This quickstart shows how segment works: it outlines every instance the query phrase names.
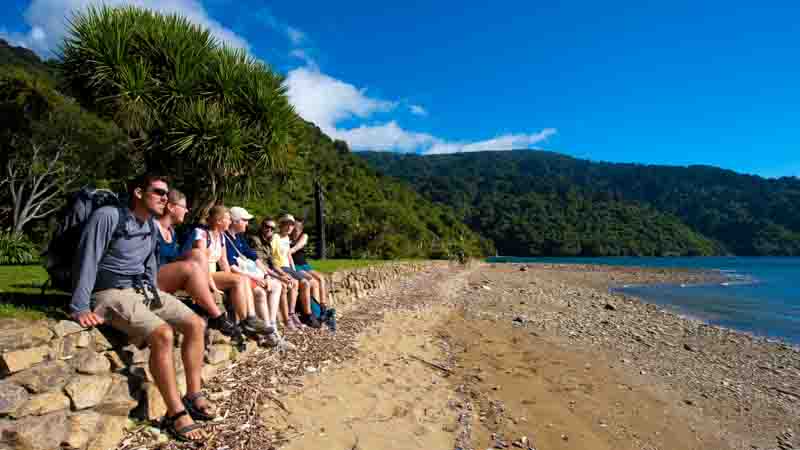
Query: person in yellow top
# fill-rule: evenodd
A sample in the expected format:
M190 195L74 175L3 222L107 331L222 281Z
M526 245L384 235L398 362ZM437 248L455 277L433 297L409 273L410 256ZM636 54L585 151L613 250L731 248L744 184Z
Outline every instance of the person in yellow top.
M295 220L293 216L289 214L285 214L278 219L279 233L273 235L271 243L272 254L275 265L279 267L287 274L299 282L299 298L302 308L303 313L299 318L296 313L296 304L294 301L290 302L289 307L290 319L298 326L306 325L315 328L321 328L321 323L312 313L310 304L311 294L311 286L309 280L302 274L295 270L290 251L291 249L291 241L290 236L295 224Z

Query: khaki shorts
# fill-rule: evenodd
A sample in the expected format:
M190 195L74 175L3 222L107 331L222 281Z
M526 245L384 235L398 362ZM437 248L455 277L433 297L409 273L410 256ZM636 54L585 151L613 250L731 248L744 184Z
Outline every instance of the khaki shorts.
M95 293L95 303L94 312L100 316L113 327L125 333L129 337L132 344L139 346L143 346L150 334L165 323L174 327L184 322L194 315L193 311L182 302L172 295L159 290L159 296L163 304L160 308L151 309L144 302L144 295L131 288L126 289L107 289Z

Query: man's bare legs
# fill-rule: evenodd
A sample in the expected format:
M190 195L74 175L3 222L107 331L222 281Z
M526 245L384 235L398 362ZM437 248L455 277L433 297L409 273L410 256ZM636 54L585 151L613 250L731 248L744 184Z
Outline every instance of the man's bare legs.
M205 324L202 319L193 314L189 319L175 326L183 336L181 351L185 372L187 391L187 396L193 394L200 393L202 388L202 382L201 377L203 364ZM208 410L208 405L204 398L198 398L195 402L195 407L204 410Z
M169 325L165 324L159 327L148 336L147 340L150 350L149 367L155 383L165 402L167 409L166 413L168 417L173 416L185 409L179 393L175 376L175 369L173 359L173 351L174 335L172 329ZM193 424L193 419L187 414L175 420L175 428L180 429ZM200 323L200 367L202 367L202 360L203 330L202 319L196 318ZM194 430L188 433L188 437L192 439L202 439L202 431ZM190 364L194 363L193 347L189 343ZM186 369L187 379L187 388L189 388L188 384L190 369L187 365ZM185 342L190 339L185 336ZM183 362L186 366L186 356ZM198 391L200 386L194 386Z

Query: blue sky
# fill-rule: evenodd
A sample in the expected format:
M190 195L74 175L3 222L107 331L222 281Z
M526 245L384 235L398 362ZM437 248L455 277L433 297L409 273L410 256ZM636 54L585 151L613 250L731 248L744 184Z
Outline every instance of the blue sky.
M252 54L286 74L292 100L300 114L318 124L329 134L347 140L353 148L428 153L518 148L543 148L593 160L666 164L708 164L766 176L800 175L800 34L795 30L800 19L798 2L762 2L547 2L397 2L278 2L215 0L108 0L112 4L131 3L182 13L209 27L222 39L248 48ZM43 53L61 37L65 13L95 2L88 0L5 0L0 8L0 35Z

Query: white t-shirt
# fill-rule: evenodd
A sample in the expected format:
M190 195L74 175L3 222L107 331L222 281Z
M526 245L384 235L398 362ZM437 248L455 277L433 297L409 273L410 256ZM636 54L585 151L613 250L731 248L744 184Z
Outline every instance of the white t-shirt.
M225 245L221 236L217 237L214 235L216 234L201 228L195 228L194 241L202 240L204 244L208 244L208 254L209 272L213 273L217 271L217 264L218 262L224 254L224 247Z

